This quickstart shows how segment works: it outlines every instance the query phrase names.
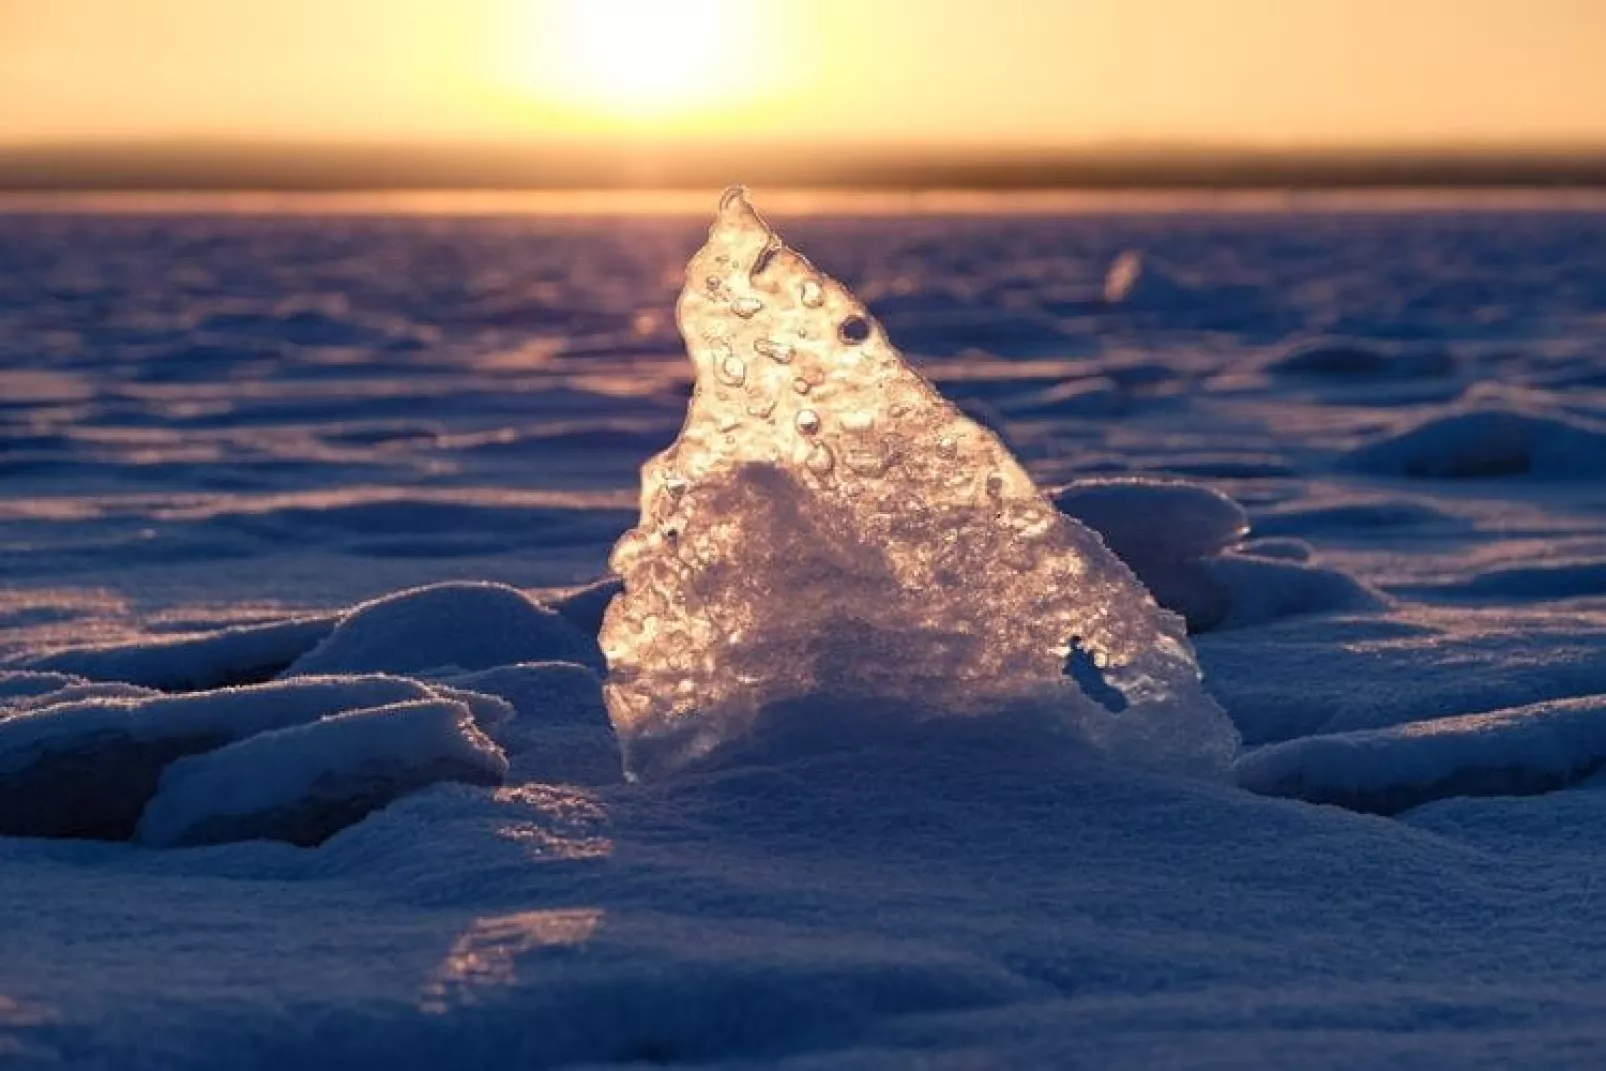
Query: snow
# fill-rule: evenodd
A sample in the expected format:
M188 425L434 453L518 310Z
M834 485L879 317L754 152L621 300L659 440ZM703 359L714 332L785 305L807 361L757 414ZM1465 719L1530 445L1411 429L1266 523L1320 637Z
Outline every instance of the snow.
M445 683L466 691L469 696L498 696L516 709L517 717L492 728L492 735L508 754L515 780L591 786L617 783L623 779L618 744L603 701L601 678L587 667L565 662L520 663L446 678ZM435 691L445 691L441 683L431 682Z
M211 752L178 760L164 772L156 793L142 812L135 838L139 843L160 847L212 844L251 839L275 839L312 846L404 794L443 780L485 785L500 784L508 769L504 755L477 729L467 705L449 700L419 700L341 713L306 724L263 733Z
M133 643L70 647L33 660L28 665L41 670L65 672L93 680L123 682L163 690L193 690L259 682L270 679L327 636L335 622L325 616L230 628L198 636L153 639Z
M1220 771L1236 751L1236 731L1204 690L1182 628L1087 528L1056 512L1003 442L948 401L907 364L854 294L786 247L735 188L722 199L706 245L692 257L676 312L697 377L681 436L642 469L642 522L618 541L609 562L624 584L606 612L600 637L610 672L603 692L632 776L661 776L746 747L745 736L783 715L813 721L821 704L871 719L918 705L922 718L942 709L958 717L1022 703L1061 707L1065 720L1111 752L1147 763L1203 772ZM1096 684L1064 672L1072 650L1089 657Z
M1183 481L1166 481L1130 477L1079 480L1055 491L1052 497L1056 508L1099 532L1108 547L1129 564L1186 560L1212 555L1238 542L1249 531L1249 519L1242 506L1229 496L1207 486Z
M1076 480L1053 493L1055 507L1097 531L1108 546L1132 569L1161 605L1183 616L1191 633L1250 626L1300 614L1354 612L1382 609L1387 598L1343 572L1308 561L1315 550L1298 540L1242 542L1251 527L1249 516L1240 503L1213 487L1186 481L1133 477Z
M1426 479L1489 479L1522 476L1544 479L1599 479L1606 474L1606 422L1498 407L1459 408L1408 424L1391 435L1360 446L1345 459L1347 465L1367 473Z
M1277 555L1267 557L1261 552L1248 550L1239 554L1225 555L1198 563L1205 577L1221 594L1222 609L1211 625L1218 629L1248 627L1296 615L1376 612L1388 607L1388 598L1342 571L1307 562L1287 560Z
M378 672L417 672L449 668L472 670L517 662L554 659L596 663L595 642L571 626L562 616L509 586L489 583L449 583L400 592L360 606L345 615L327 638L288 667L287 675Z
M1444 377L1455 373L1458 365L1454 355L1441 348L1410 348L1342 339L1319 339L1296 344L1267 363L1265 371L1282 375L1324 377L1365 381L1388 378Z
M1252 791L1342 806L1357 811L1392 814L1439 799L1458 796L1516 796L1546 793L1583 780L1606 766L1606 697L1593 696L1478 714L1428 720L1376 730L1306 737L1249 752L1236 766L1239 783Z
M627 783L595 662L546 641L594 637L620 581L605 574L609 546L638 520L640 467L682 427L693 375L670 313L701 217L0 213L0 731L22 722L99 770L50 772L0 802L0 820L66 821L75 807L102 806L130 838L164 774L287 731L321 739L193 794L194 814L239 821L219 803L254 793L290 831L312 813L319 764L337 764L343 793L366 745L330 746L324 720L403 702L451 709L383 754L456 739L464 704L509 764L503 786L437 781L401 795L312 848L254 839L172 851L121 841L0 836L0 1067L446 1068L695 1062L715 1067L1101 1066L1587 1067L1606 1042L1606 863L1599 727L1606 718L1606 490L1592 436L1606 417L1606 217L1598 207L1522 212L1465 205L1338 206L1320 198L1240 210L1185 200L1165 210L921 211L924 200L777 220L784 234L858 295L915 372L999 429L1036 487L1134 479L1197 487L1156 494L1226 496L1248 517L1249 534L1183 561L1220 618L1189 638L1207 687L1247 741L1236 783L1184 777L1113 759L1037 706L947 717L940 688L895 706L804 701L759 720L720 767ZM513 589L401 604L359 653L394 665L389 684L344 668L334 680L280 676L362 606L420 588L485 582ZM1112 518L1158 547L1198 537L1153 499ZM1316 340L1380 355L1316 372L1266 368ZM1501 479L1407 474L1396 442L1415 428L1424 470L1530 469ZM1124 301L1102 300L1108 268L1124 249L1140 251L1145 271ZM186 755L129 754L194 728L243 734ZM1454 358L1433 374L1394 374L1390 361L1417 352ZM1482 412L1519 415L1511 439L1478 440Z
M127 839L164 770L175 760L274 730L300 725L352 709L433 697L431 690L417 681L382 676L314 678L176 696L72 698L18 710L0 721L0 834ZM478 704L487 708L495 701L481 697Z

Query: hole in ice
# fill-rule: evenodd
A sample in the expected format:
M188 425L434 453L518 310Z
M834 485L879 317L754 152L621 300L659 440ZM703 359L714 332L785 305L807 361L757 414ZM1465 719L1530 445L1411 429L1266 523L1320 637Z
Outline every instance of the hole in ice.
M839 335L843 341L853 344L861 343L870 337L871 329L868 320L859 316L853 316L843 321L839 327Z
M1108 682L1105 675L1107 661L1101 653L1086 648L1082 637L1071 637L1065 671L1088 698L1098 703L1112 713L1120 713L1127 708L1128 702L1124 694Z
M756 258L749 277L756 277L766 271L773 262L780 248L779 242L773 242L760 251Z

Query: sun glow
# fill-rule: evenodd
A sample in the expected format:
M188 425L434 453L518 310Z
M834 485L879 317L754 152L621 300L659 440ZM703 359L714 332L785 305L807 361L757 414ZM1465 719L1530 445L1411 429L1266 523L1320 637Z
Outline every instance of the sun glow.
M511 36L504 44L507 70L514 84L536 104L565 114L579 125L662 127L745 107L780 84L785 62L766 41L776 6L747 0L525 0L514 5Z

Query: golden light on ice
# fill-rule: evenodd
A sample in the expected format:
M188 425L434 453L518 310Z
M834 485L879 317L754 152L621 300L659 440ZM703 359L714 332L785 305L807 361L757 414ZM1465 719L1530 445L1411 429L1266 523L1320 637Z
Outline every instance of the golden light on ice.
M1203 689L1181 619L1159 608L1141 584L1091 530L1058 513L997 436L952 405L900 354L856 296L783 244L736 187L723 197L707 242L690 262L676 315L695 373L695 388L679 438L642 468L641 522L618 540L609 562L624 588L607 609L599 640L610 667L604 695L632 777L653 776L688 765L756 733L765 719L814 718L823 710L877 711L915 706L949 715L995 711L1016 702L1052 708L1102 746L1156 764L1222 771L1236 749L1236 730ZM1081 692L1063 671L1073 650L1088 653L1119 705Z
M777 8L751 0L529 0L514 6L508 39L503 43L507 72L524 93L581 121L607 125L663 125L710 113L774 84L782 59L766 53L762 43L773 28L767 25Z

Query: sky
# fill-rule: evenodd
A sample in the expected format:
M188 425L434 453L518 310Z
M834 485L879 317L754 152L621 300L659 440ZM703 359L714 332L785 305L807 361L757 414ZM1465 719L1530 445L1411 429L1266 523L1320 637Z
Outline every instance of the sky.
M1448 145L1606 145L1606 0L0 0L0 144L202 139L321 142L572 141L647 138L1051 148L1119 143L1306 148Z

